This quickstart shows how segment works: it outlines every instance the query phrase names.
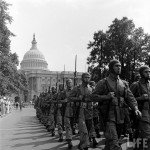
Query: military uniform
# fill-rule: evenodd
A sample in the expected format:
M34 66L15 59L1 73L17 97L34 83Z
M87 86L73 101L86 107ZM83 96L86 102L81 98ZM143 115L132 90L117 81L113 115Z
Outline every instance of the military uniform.
M100 130L100 123L99 118L100 120L99 116L99 112L98 108L99 106L98 102L93 102L93 120L96 134L97 138L100 138L100 132L99 134ZM89 83L92 89L93 92L94 90L96 85L94 81L92 81Z
M68 101L66 106L65 115L64 121L65 123L66 136L66 140L70 140L68 139L72 140L72 136L73 122L73 118L74 120L73 116L73 112L74 102L69 102L68 98L70 94L71 90L72 89L66 89L65 92L66 98Z
M49 120L49 116L50 112L49 112L51 104L51 96L50 91L47 93L45 93L45 101L44 99L45 107L45 119L46 117L45 125L47 130L49 131L49 123L48 125Z
M137 128L139 129L139 133L140 133L137 138L145 138L149 141L147 141L148 150L150 149L150 82L145 80L143 79L145 78L142 78L138 81L133 83L130 88L131 88L132 93L133 93L136 98L138 102L139 108L142 113L142 118L138 120ZM147 100L142 99L141 97L143 94L147 94L149 99Z
M89 137L94 137L96 136L93 123L93 103L87 101L91 98L89 97L92 92L92 88L89 85L85 86L82 84L73 89L70 94L69 99L72 101L77 102L77 100L80 104L80 107L78 117L79 118L78 121L80 122L78 122L80 138L80 142L78 147L81 149L84 149L89 147L90 146ZM83 98L84 99L80 100L79 96L83 96Z
M99 118L100 120L99 116L99 112L98 107L99 107L98 102L94 102L93 105L93 120L96 134L97 138L100 138L100 132L99 134L100 130L100 125Z
M49 99L50 99L49 115L48 118L48 132L49 130L52 134L53 137L55 134L55 121L54 117L55 113L55 109L56 109L54 101L53 103L53 98L55 94L55 92L51 92L50 95Z
M62 142L63 141L63 137L64 123L64 119L65 105L62 101L65 99L65 94L64 90L60 90L54 97L53 99L55 103L57 108L56 109L56 118L58 131L59 137L59 142Z
M125 102L134 110L138 109L137 108L137 103L126 82L120 79L121 78L116 78L112 75L109 75L108 77L99 81L92 95L93 99L98 100L101 102L101 106L100 109L102 114L103 120L105 127L106 127L104 133L105 131L106 142L105 149L108 150L121 150L121 146L119 144L119 140L118 140L120 135L125 116L124 115L124 108L125 110L124 102ZM112 99L108 99L108 97L107 96L109 92L114 92L116 96Z
M68 98L72 89L71 87L67 87L65 90L65 95L66 99L65 97L67 103L66 104L65 114L64 118L64 122L66 134L66 140L68 144L68 148L71 149L73 145L72 144L72 136L74 119L73 116L74 118L73 112L74 102L69 102L69 99Z
M43 122L43 101L44 101L43 97L44 93L41 93L39 97L38 109L39 115L39 120L42 124Z
M47 106L47 101L46 96L47 98L47 93L44 93L42 94L41 103L42 117L42 123L45 127L47 125L48 117L48 108L47 110L48 104Z

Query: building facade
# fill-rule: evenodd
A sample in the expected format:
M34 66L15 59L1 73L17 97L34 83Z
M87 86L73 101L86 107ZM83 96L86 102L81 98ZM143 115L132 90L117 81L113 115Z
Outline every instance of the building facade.
M28 97L28 101L32 100L34 96L34 95L39 96L40 93L43 92L47 91L53 87L53 86L57 88L61 83L65 84L66 79L69 78L70 78L78 84L82 83L81 82L81 78L82 72L78 72L76 73L76 77L74 77L74 72L72 71L50 71L48 68L48 64L43 54L39 51L37 47L37 43L35 37L35 35L33 35L32 46L30 50L26 52L20 64L20 70L24 71L26 73L28 81L29 88Z

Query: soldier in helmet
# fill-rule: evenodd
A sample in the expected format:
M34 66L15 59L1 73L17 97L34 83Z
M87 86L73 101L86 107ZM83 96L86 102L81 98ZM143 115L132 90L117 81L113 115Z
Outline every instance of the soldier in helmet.
M119 61L117 60L111 60L109 64L109 71L110 73L108 77L103 79L98 82L94 91L92 95L94 101L95 100L101 102L101 107L100 107L102 114L105 127L104 133L106 140L105 146L104 150L120 150L122 149L119 143L119 138L121 134L122 126L124 122L124 107L125 102L129 105L132 110L134 110L135 114L139 116L141 115L141 113L138 109L137 102L130 90L126 81L120 79L119 76L121 73L121 65Z
M136 133L137 133L135 138L139 138L141 139L139 147L135 147L140 150L149 150L150 148L150 104L149 106L150 102L150 68L147 66L141 66L139 70L139 73L141 77L139 80L139 81L134 82L130 87L132 92L136 98L137 102L138 102L139 108L142 113L142 118L138 119L136 123ZM144 142L146 143L144 148Z
M93 143L93 146L97 145L97 142L95 138L96 134L94 129L93 118L93 103L88 100L90 100L90 96L92 92L92 88L89 85L90 78L90 74L88 73L83 73L82 76L82 84L74 88L70 94L69 98L71 102L72 101L77 102L77 100L80 104L80 107L78 117L79 118L78 121L79 130L80 138L80 142L78 146L79 149L82 150L88 150L90 143L89 138L91 138Z

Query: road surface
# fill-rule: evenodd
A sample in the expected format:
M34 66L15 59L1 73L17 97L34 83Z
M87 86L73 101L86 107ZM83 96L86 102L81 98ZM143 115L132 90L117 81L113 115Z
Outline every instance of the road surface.
M46 130L44 126L39 122L35 115L35 111L34 108L23 108L22 112L18 109L19 110L14 110L9 114L6 116L2 118L0 118L0 150L65 150L67 149L67 145L65 141L60 143L58 141L58 135L57 133L55 137L51 137L50 133ZM104 140L102 137L101 139L97 139L99 143L97 148L93 149L96 150L101 150L104 146ZM79 142L78 140L78 136L74 136L73 138L73 142L74 148L73 146L72 150L76 150ZM123 150L127 150L127 143L122 144ZM94 150L91 148L89 148L89 150Z

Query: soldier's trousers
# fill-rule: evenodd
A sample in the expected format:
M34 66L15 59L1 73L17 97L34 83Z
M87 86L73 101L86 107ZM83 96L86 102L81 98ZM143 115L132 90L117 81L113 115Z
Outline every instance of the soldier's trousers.
M96 133L97 134L98 134L100 130L99 129L99 117L94 117L93 120L94 126Z
M135 146L134 150L150 150L150 123L142 121L139 121L139 126L140 132L139 137L136 138L138 139L134 139L135 145Z
M120 124L119 125L114 122L107 122L106 126L106 130L104 134L106 139L105 147L104 150L122 150L121 146L119 144L119 137L120 136L117 136L121 134L122 126L124 125Z
M80 138L80 142L79 144L80 148L85 148L90 146L89 137L96 137L96 134L94 128L93 119L90 119L86 120L83 118L79 118L79 130Z
M57 111L57 124L58 130L58 134L62 134L63 132L62 120L62 116L61 111L59 108Z
M66 133L66 139L68 139L72 140L72 134L73 124L74 118L72 117L65 117L64 120Z
M52 113L50 113L48 117L48 126L49 130L54 130L55 129L55 125L54 114Z

